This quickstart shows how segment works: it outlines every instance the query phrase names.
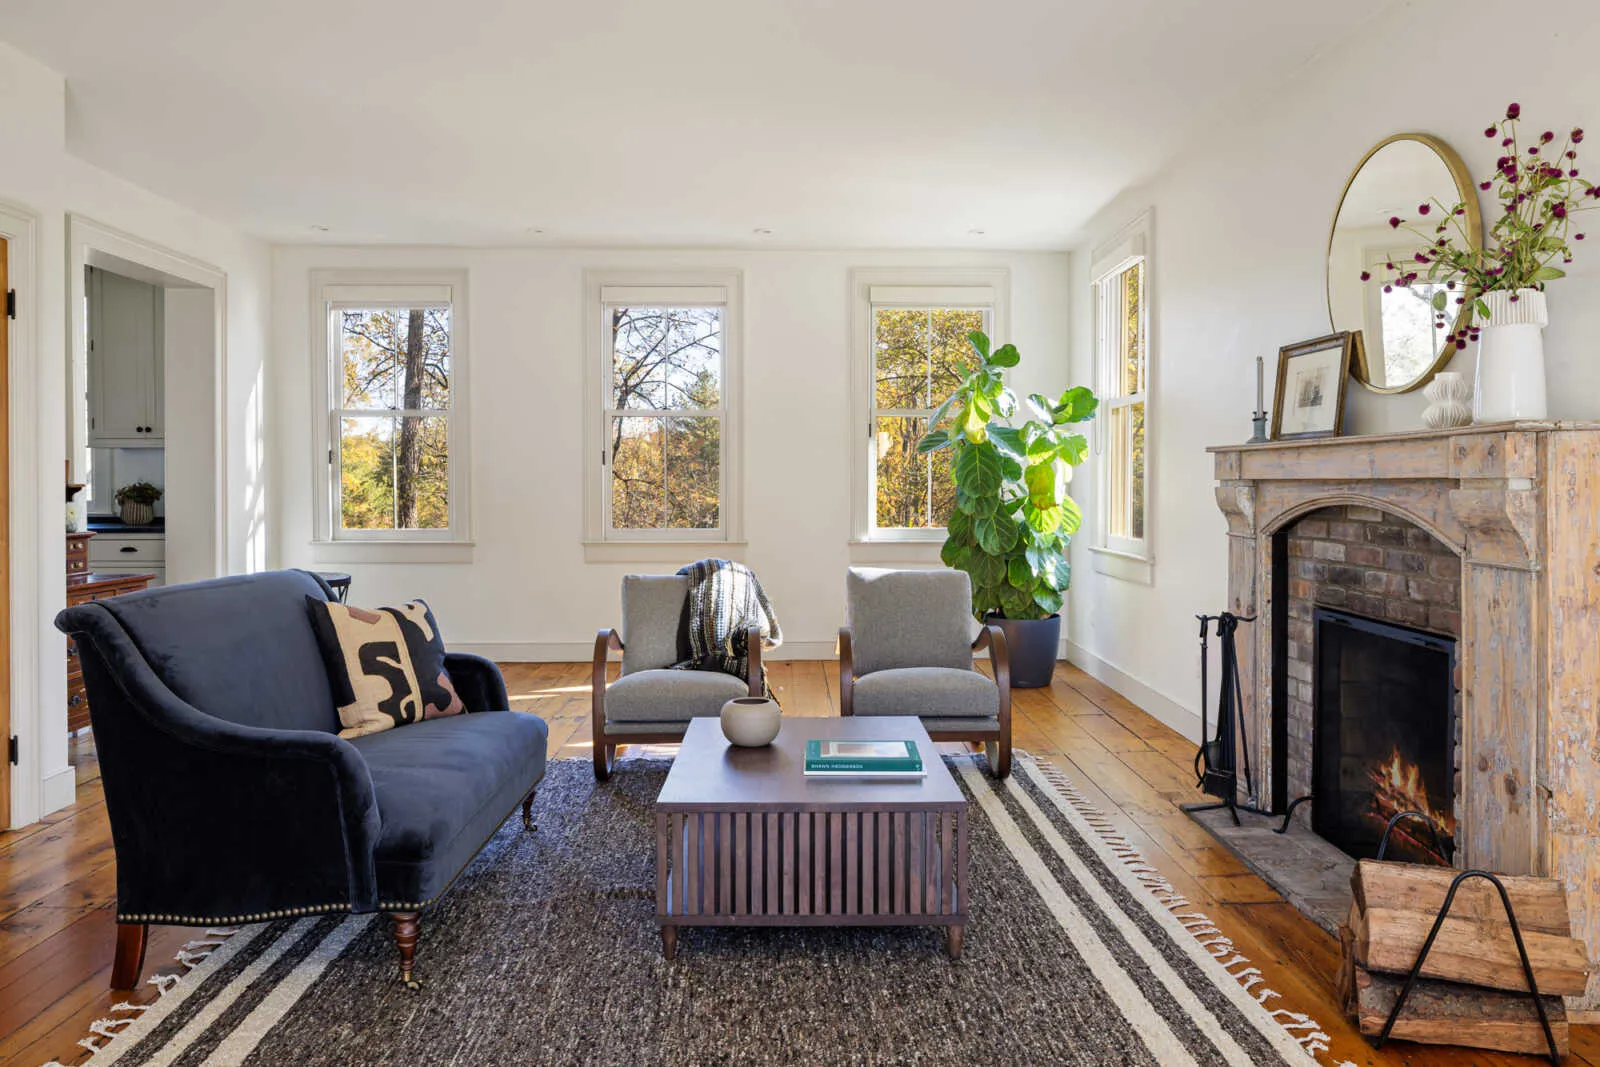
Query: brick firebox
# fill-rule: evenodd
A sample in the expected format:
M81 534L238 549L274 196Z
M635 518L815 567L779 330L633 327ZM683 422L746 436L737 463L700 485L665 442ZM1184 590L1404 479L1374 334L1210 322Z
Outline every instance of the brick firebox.
M1317 605L1460 639L1461 565L1459 555L1419 526L1393 514L1363 505L1325 507L1308 513L1279 533L1287 542L1286 700L1285 775L1290 799L1312 792L1313 693L1315 664L1313 610ZM1452 719L1452 735L1459 742L1460 702L1458 694ZM1301 807L1296 817L1305 818L1309 811ZM1454 786L1459 795L1459 772Z

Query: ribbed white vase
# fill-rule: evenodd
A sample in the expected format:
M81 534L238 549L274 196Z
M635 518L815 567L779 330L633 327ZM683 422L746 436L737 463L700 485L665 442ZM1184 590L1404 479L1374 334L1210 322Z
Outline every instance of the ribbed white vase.
M1495 291L1481 295L1491 314L1481 327L1473 402L1474 421L1482 423L1524 419L1544 419L1547 415L1545 364L1542 331L1548 320L1545 294L1537 289L1522 289L1515 292Z
M1471 387L1462 374L1453 372L1439 372L1423 391L1430 403L1422 414L1422 421L1427 428L1440 429L1464 426L1472 423Z

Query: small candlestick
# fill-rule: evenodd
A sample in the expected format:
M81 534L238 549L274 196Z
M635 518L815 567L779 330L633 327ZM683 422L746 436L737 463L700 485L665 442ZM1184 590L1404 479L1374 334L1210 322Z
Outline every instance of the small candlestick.
M1267 433L1267 414L1264 404L1264 363L1263 358L1259 353L1256 360L1257 380L1257 390L1256 407L1253 413L1253 433L1248 443L1261 443L1269 440Z
M1258 353L1256 364L1257 378L1257 392L1255 410L1260 411L1264 410L1264 366L1263 357Z

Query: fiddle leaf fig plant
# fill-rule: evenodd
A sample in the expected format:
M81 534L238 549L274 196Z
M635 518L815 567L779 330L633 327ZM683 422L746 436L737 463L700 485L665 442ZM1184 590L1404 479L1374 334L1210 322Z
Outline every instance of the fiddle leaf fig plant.
M1014 619L1044 619L1060 611L1071 577L1066 551L1083 518L1068 491L1072 467L1082 463L1088 451L1087 439L1072 428L1093 418L1099 401L1087 387L1071 387L1054 400L1034 393L1026 401L1033 416L1018 427L1011 424L1019 403L1002 378L1002 370L1017 366L1021 357L1012 343L992 349L989 337L976 330L967 336L979 361L930 419L928 432L917 445L920 454L953 448L952 472L956 507L949 519L941 557L948 566L967 572L972 581L974 614L980 619L992 611Z

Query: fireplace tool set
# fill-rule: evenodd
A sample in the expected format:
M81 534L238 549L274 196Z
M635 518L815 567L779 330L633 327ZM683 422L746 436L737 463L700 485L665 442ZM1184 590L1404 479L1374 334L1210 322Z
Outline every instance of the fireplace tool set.
M1237 804L1237 757L1242 752L1246 794L1253 802L1257 796L1250 760L1248 737L1242 722L1242 681L1239 674L1236 645L1236 633L1239 622L1254 622L1256 617L1241 617L1225 611L1215 616L1199 615L1201 652L1201 742L1194 761L1198 787L1206 794L1220 798L1217 803L1182 806L1188 812L1227 809L1235 826L1239 826L1238 810L1265 815L1273 814L1257 807ZM1209 737L1207 725L1209 632L1214 621L1219 642L1221 674L1215 737Z

